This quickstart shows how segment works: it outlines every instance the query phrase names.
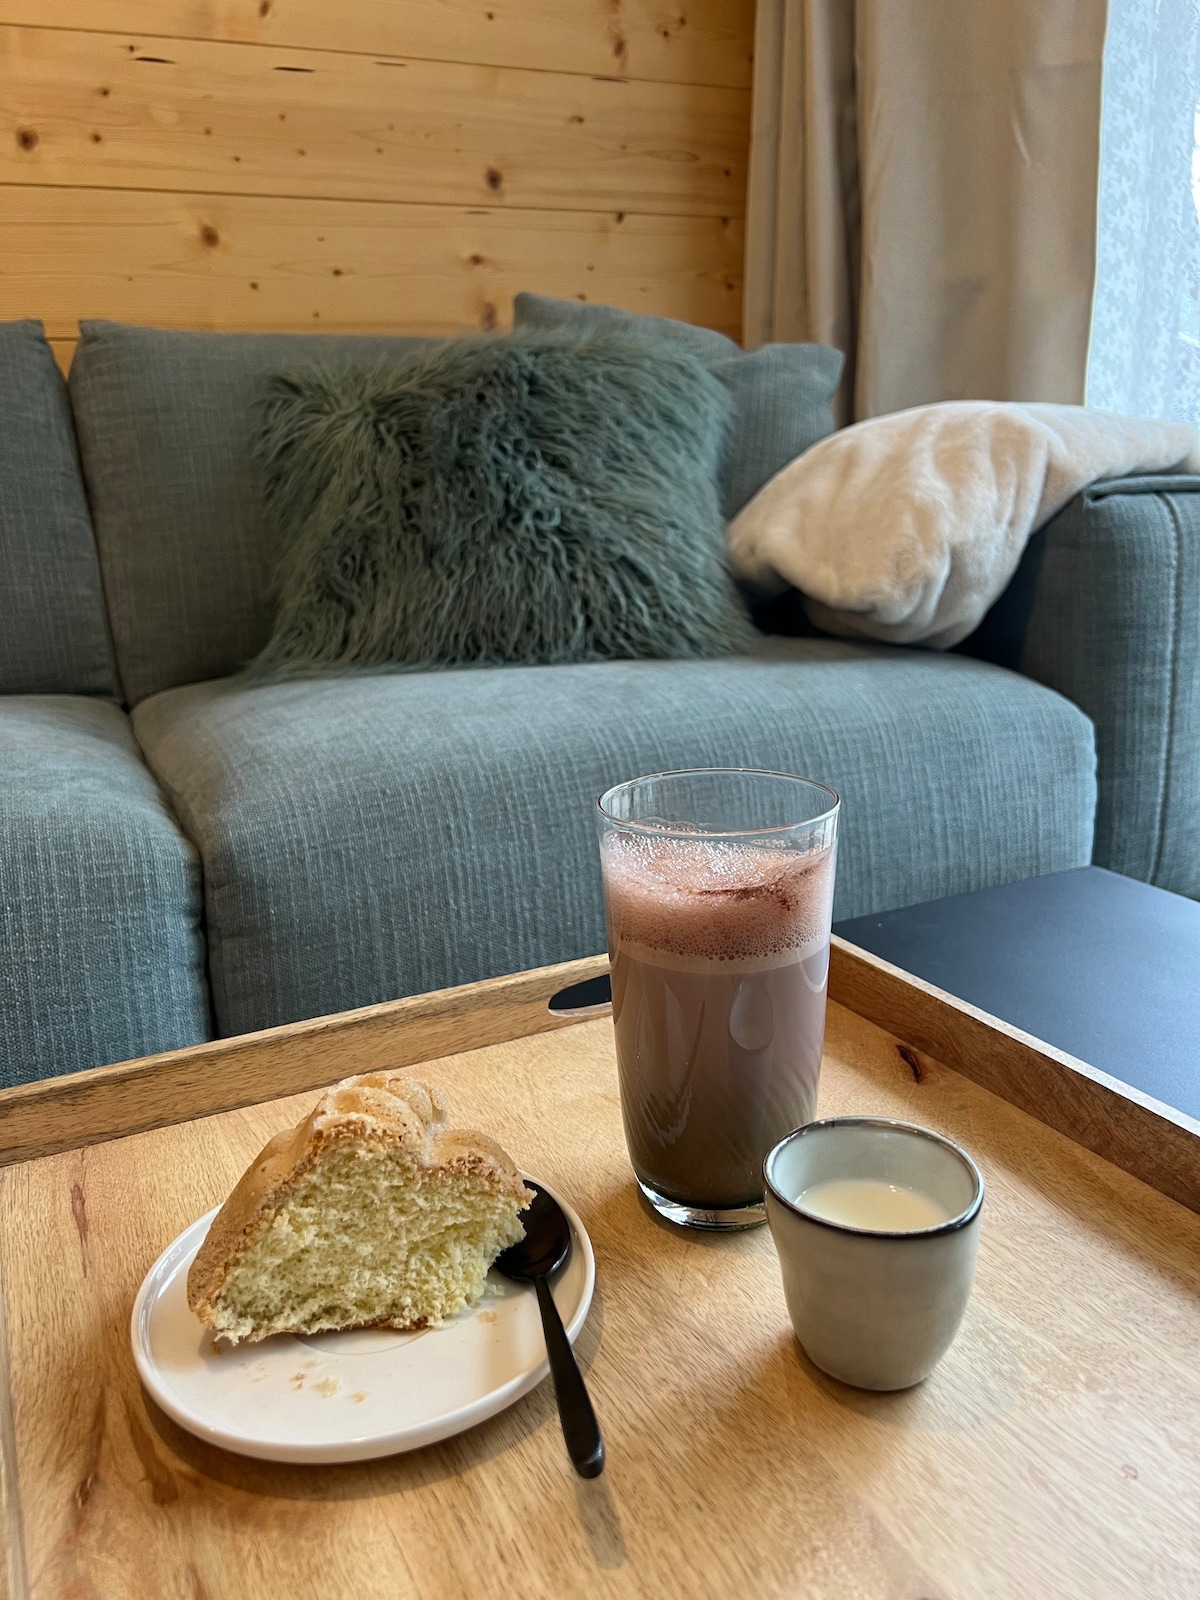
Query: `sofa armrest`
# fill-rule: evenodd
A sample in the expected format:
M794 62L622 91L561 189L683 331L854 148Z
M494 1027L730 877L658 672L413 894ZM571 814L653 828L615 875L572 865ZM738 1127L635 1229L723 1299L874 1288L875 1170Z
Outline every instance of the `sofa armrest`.
M1094 859L1099 865L1200 899L1200 477L1140 477L1095 484L1079 495L1034 537L1010 586L963 650L1014 668L1073 700L1095 723L1098 758L1098 799Z

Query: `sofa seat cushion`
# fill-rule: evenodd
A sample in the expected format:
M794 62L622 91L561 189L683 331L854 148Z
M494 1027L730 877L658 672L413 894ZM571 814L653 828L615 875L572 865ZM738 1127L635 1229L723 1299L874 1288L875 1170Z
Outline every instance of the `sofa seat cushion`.
M250 688L222 680L151 697L133 714L137 737L203 859L211 982L218 1030L234 1033L596 952L605 944L594 817L597 796L610 783L644 772L693 765L749 765L794 771L834 784L846 802L836 915L846 917L1084 864L1090 859L1095 790L1092 726L1068 701L1013 674L975 661L830 641L765 641L760 657L706 662L631 662L329 679Z
M200 1042L210 1036L199 863L138 752L126 715L107 702L67 696L9 696L0 699L0 880L0 1085L11 1085Z

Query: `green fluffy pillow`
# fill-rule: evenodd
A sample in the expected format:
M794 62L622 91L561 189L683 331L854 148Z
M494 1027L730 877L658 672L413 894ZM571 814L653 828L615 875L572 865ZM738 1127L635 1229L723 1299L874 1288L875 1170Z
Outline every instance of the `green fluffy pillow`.
M836 428L833 406L843 367L843 356L832 348L810 344L772 344L747 352L719 332L666 318L633 313L612 307L521 293L514 299L514 318L517 331L566 332L600 328L631 333L659 343L688 349L726 386L734 405L729 449L720 476L724 514L730 521L779 470Z
M249 671L257 678L355 667L577 662L618 657L693 657L732 653L747 647L754 633L725 566L717 477L730 414L727 391L694 356L622 334L600 331L571 336L472 337L431 345L372 368L309 367L274 378L265 399L259 445L267 512L282 538L278 612L271 640Z

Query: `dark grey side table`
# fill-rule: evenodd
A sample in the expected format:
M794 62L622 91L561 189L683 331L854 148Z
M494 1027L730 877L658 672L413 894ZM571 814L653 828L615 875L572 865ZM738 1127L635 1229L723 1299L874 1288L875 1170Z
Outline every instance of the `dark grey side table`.
M835 934L1191 1116L1200 1118L1200 904L1094 866L1015 883L835 924Z

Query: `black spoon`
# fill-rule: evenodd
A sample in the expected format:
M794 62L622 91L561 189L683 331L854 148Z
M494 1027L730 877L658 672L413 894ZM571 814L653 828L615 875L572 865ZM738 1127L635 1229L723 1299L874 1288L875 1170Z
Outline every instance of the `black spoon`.
M525 1180L536 1196L524 1214L525 1237L501 1253L495 1263L498 1270L512 1281L534 1284L542 1319L547 1350L565 1443L576 1472L587 1479L598 1476L603 1470L606 1450L586 1388L549 1287L548 1277L570 1254L571 1238L568 1220L556 1201L536 1183Z

